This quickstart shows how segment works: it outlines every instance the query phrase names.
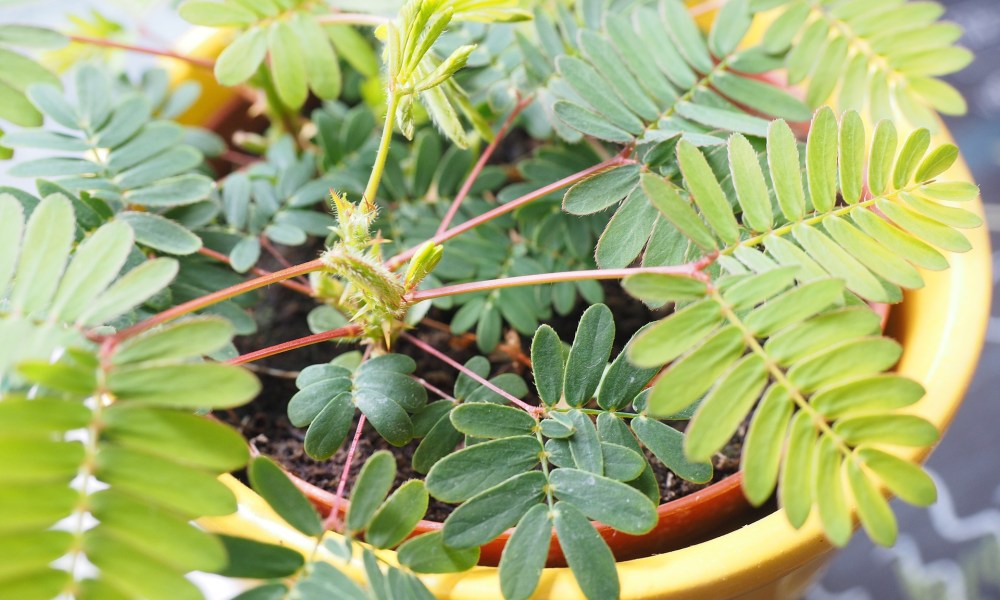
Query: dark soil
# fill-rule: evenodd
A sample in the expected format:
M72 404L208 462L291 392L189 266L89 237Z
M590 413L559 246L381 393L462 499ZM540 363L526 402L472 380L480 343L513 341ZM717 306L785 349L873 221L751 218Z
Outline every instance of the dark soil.
M297 390L293 380L298 370L308 365L328 362L337 355L358 348L354 345L323 343L272 357L254 364L263 385L262 393L249 405L218 413L218 417L239 429L256 451L273 458L295 475L323 489L335 492L347 457L347 444L331 459L321 462L312 460L303 449L305 430L291 426L286 415L287 402ZM279 286L271 286L255 309L260 327L259 333L237 340L241 351L249 351L311 334L306 325L306 315L315 305L314 301ZM619 352L637 328L661 316L625 294L617 283L605 283L606 302L616 317L617 332L614 353ZM390 446L369 426L364 429L352 464L345 495L349 496L354 480L364 461L375 451L387 448L396 456L398 468L396 486L421 475L410 468L411 458L419 440L400 448ZM414 333L422 339L462 363L478 353L472 335L452 336L444 325L451 315L432 310L429 318ZM532 385L526 359L531 340L510 330L501 344L489 357L493 368L491 375L507 372L519 373ZM418 365L417 373L430 384L447 392L452 390L457 373L431 356L402 342L393 350L413 356ZM689 483L677 477L650 456L660 487L663 503L682 497L708 486ZM736 472L746 427L745 422L730 444L713 459L716 482ZM582 304L570 315L553 319L550 323L565 341L572 340L582 308ZM428 520L443 521L455 507L432 500L427 515ZM529 396L526 402L537 403L537 398ZM686 423L673 423L682 429ZM309 259L307 255L292 259Z

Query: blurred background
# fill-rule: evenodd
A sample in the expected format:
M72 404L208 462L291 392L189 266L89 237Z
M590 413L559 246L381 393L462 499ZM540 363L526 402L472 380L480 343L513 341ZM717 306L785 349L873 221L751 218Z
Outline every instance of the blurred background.
M1000 437L1000 303L995 295L989 331L977 373L953 425L927 464L939 484L939 502L928 510L914 508L899 502L894 503L900 522L900 542L892 549L875 548L863 534L856 535L849 547L838 555L821 581L808 593L807 600L1000 600L1000 472L996 442ZM968 69L948 79L963 92L969 103L968 115L946 120L981 188L994 249L1000 247L1000 0L937 0L946 6L946 19L959 23L966 31L962 42L978 57ZM114 26L89 13L90 7L98 8L101 15L141 32L141 44L165 48L188 28L167 2L125 0L0 0L0 22L33 23L59 27L70 24L66 15L81 16L97 37L103 28ZM138 72L156 62L147 57L118 55L127 70ZM1000 283L1000 251L993 250L993 285ZM5 176L6 167L0 165L0 185L24 185L24 181Z

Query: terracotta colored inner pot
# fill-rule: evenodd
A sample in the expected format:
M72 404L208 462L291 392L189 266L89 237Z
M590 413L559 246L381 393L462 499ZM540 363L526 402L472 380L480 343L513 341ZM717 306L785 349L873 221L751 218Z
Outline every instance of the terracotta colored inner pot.
M646 534L635 536L619 532L604 524L595 522L595 526L607 543L617 560L627 560L675 550L710 538L752 521L762 512L769 512L773 507L762 511L753 509L746 500L741 489L743 473L737 473L694 493L660 505L657 510L659 518L656 526ZM325 517L337 502L334 494L290 474L291 478ZM480 565L497 567L503 548L515 529L509 529L481 548ZM567 564L554 535L551 539L547 563L548 567L563 567ZM442 529L443 523L420 520L412 536ZM339 511L342 517L349 503L342 500Z

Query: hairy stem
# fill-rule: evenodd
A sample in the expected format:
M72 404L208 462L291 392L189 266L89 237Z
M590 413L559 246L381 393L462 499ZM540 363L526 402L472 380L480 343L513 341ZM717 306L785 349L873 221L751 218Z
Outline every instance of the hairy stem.
M312 297L312 290L310 286L293 281L287 280L278 282L278 284L289 289L303 294ZM203 247L197 252L207 257L217 260L226 264L231 264L229 257L216 251ZM255 275L263 277L273 275L271 272L255 267L250 270Z
M425 290L414 291L407 297L411 303L435 298L505 288L556 283L569 281L622 279L635 274L659 274L687 276L700 279L704 278L702 271L714 261L716 255L713 254L694 262L678 266L625 268L621 269L597 269L538 274L464 283Z
M220 290L175 306L121 331L114 335L113 339L119 341L127 339L154 327L207 307L251 291L258 289L324 268L323 263L319 259L296 265L292 268L279 271Z
M238 365L249 363L282 353L330 340L356 337L364 331L360 325L353 324L278 344L242 355L225 362L229 364Z
M284 268L293 268L294 266L274 245L266 235L262 233L259 237L259 241L262 248ZM311 288L307 280L301 277L296 279L303 288L311 290Z
M163 57L169 58L181 61L203 68L210 69L214 68L214 61L207 59L183 55L169 50L163 50L117 42L110 40L80 35L67 35L66 37L72 42L81 44L126 50L132 52Z
M627 157L627 153L623 152L605 161L559 180L497 207L457 226L452 227L427 240L434 244L440 244L493 219L513 211L522 206L556 191L563 189L599 173L634 161ZM386 267L390 269L396 269L410 259L423 244L419 244L386 260Z
M529 96L520 100L511 111L497 132L494 138L486 148L468 176L454 199L436 232L438 236L446 230L456 215L462 203L469 193L476 180L517 117L532 101L533 97Z
M371 171L370 177L363 195L363 200L374 204L384 169L390 145L394 127L394 118L401 96L394 90L390 89L386 115L378 152Z
M471 378L512 403L536 418L546 410L542 407L531 406L495 385L468 368L418 338L403 332L402 337L412 344Z

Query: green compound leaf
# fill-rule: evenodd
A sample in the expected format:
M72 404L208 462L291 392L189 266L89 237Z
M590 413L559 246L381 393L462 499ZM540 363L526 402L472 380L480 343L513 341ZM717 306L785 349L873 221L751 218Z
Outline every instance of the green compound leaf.
M260 456L253 459L248 468L248 475L252 486L268 503L277 513L291 525L306 535L317 536L323 533L322 521L316 511L305 497L277 464L267 457Z
M399 487L378 509L372 518L365 535L365 540L377 548L391 548L403 541L413 530L426 513L428 501L428 494L422 481L411 480Z
M510 437L532 433L536 424L535 420L528 414L522 410L517 408L487 403L477 403L473 404L464 404L455 408L450 414L452 425L463 434L475 437L491 439Z
M396 474L396 467L395 460L389 451L378 451L367 459L358 476L351 493L350 502L346 518L346 525L349 531L364 531L370 524L374 516L390 490Z
M768 379L768 375L763 359L756 355L749 355L736 364L705 398L686 432L685 443L685 454L693 460L706 462L727 443L759 397Z
M638 535L648 532L656 525L658 518L655 505L639 491L625 484L606 477L571 468L558 468L551 473L550 480L554 493L561 501L572 504L590 518L606 524L617 530L634 535Z
M537 439L527 436L519 436L476 444L449 455L435 464L428 474L426 481L428 490L435 498L447 502L462 502L516 475L532 470L540 461L540 455L542 448Z
M499 565L501 591L507 600L526 600L535 590L545 565L552 528L549 507L543 504L536 504L518 522L516 528L504 548Z
M898 530L897 522L891 508L877 487L859 465L854 460L846 460L845 467L851 491L857 503L857 512L862 525L872 540L881 545L888 547L893 545L896 541Z
M599 384L613 344L615 327L611 311L604 304L598 304L588 308L580 319L575 338L566 361L566 372L563 384L564 398L569 406L579 407L592 398Z
M863 448L858 451L858 458L864 465L880 478L881 482L891 491L905 501L920 506L928 506L936 501L937 495L934 482L926 472L918 465L913 464L896 457L883 451L870 448Z
M629 359L638 366L648 368L672 361L713 332L723 320L721 308L715 301L705 300L691 305L662 320L638 335L628 351Z
M743 488L748 500L755 506L763 504L772 494L777 483L785 436L793 410L793 404L787 389L778 385L772 385L765 394L761 403L751 422L745 441L741 464L741 468L744 473Z
M479 559L480 549L477 547L465 549L454 549L444 544L442 531L435 531L415 537L402 544L398 550L398 556L401 563L417 573L448 573L465 571L473 567Z
M553 522L558 540L571 570L585 596L590 600L619 597L619 583L614 558L610 550L584 514L575 506L567 502L558 502L552 510Z
M532 340L531 353L535 386L543 403L548 406L554 406L562 397L562 393L565 376L565 361L562 349L562 344L556 332L549 325L542 325L536 332Z
M478 547L491 541L507 529L517 524L525 514L545 497L546 476L537 470L515 476L471 498L460 506L446 519L443 530L444 540L447 545L457 549Z
M926 3L858 4L812 6L802 2L786 2L765 34L765 46L773 53L781 53L794 81L809 77L807 99L813 107L830 100L842 110L859 109L868 104L873 120L890 117L906 119L916 126L937 126L933 111L964 114L965 104L950 85L934 78L963 68L971 59L971 54L963 48L953 46L960 34L951 24L937 23L943 12L939 5ZM887 80L893 80L893 102L889 104Z
M684 201L684 192L651 173L641 175L645 194L682 236L707 252L717 248L716 237L724 241L719 261L727 272L759 271L762 263L758 253L747 251L764 245L764 257L780 264L808 270L811 280L831 276L842 279L850 291L868 301L895 302L901 298L901 288L913 289L924 284L916 267L944 269L945 259L933 246L956 252L969 250L969 241L956 228L977 227L981 221L976 215L944 204L945 198L975 196L972 188L933 180L956 159L952 147L930 148L929 133L923 128L910 135L897 157L897 130L889 120L879 122L866 153L866 134L859 114L846 112L838 125L829 108L816 112L805 149L804 176L799 145L791 129L781 121L772 122L766 142L767 178L752 144L737 134L729 140L727 178L712 170L717 154L684 141L678 142L679 163L685 175L685 187L695 204ZM748 235L735 236L734 223L748 230ZM862 183L867 179L870 196L862 200ZM845 207L835 205L838 194L849 204ZM742 223L736 220L736 207L742 210ZM871 209L876 207L886 218L877 217ZM777 208L771 206L772 194L777 201Z
M583 215L595 213L621 201L638 184L640 168L636 164L612 169L593 176L575 185L567 192L563 202L564 210L572 214Z
M291 576L305 564L302 554L290 548L261 542L247 538L224 535L219 536L229 558L228 565L216 573L229 577L266 579ZM281 591L286 591L282 586Z
M713 469L710 463L698 463L688 460L683 451L684 439L684 434L661 422L641 416L632 420L632 428L641 443L654 454L656 458L676 474L686 480L696 483L703 483L711 480Z

